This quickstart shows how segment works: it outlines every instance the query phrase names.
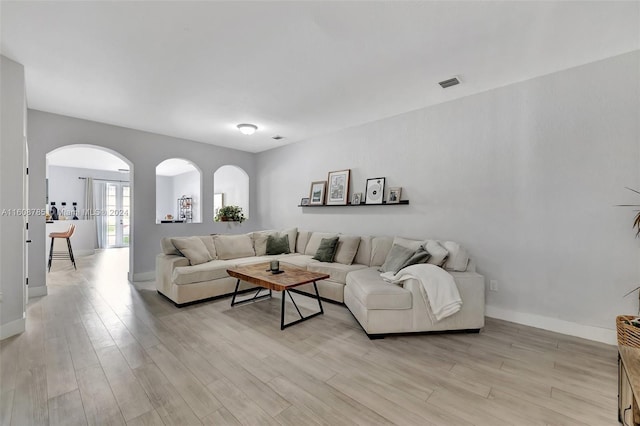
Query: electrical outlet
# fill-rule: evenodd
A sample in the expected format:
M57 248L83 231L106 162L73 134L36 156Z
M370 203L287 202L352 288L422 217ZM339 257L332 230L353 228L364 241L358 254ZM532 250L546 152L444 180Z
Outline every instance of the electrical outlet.
M490 280L490 291L494 291L497 292L498 290L498 281L496 280Z

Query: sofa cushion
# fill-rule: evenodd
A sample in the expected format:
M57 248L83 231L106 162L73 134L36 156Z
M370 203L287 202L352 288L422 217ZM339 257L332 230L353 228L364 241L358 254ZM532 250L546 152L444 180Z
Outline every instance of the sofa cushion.
M310 237L306 245L304 254L314 256L318 249L323 238L332 238L337 236L337 233L327 233L313 232Z
M175 285L183 285L208 281L225 278L228 277L227 269L236 266L232 262L220 260L213 260L209 262L193 266L185 266L175 267L172 274L172 280Z
M412 309L412 296L410 291L394 284L386 282L381 278L379 273L376 268L367 268L351 272L347 275L346 284L350 289L355 298L359 300L362 305L371 310L389 310Z
M370 266L371 259L372 241L372 236L362 236L354 261L354 263L359 264Z
M384 262L379 269L379 271L384 272L391 272L395 275L409 259L415 254L415 250L397 244L393 244L393 245L386 258Z
M213 238L217 254L219 259L226 260L246 257L255 256L255 253L252 240L248 234L240 234L238 235L215 235Z
M312 233L311 231L299 230L298 233L295 246L295 252L297 253L304 254L305 252L306 246L310 237Z
M321 262L333 262L334 260L338 242L339 238L337 236L330 238L323 238L313 258Z
M393 242L393 237L373 237L372 242L371 257L370 266L381 266L384 262L388 253L392 246Z
M445 269L453 271L459 271L461 272L466 271L469 261L469 257L467 251L461 246L457 243L451 241L447 241L440 244L448 251L448 256L444 265Z
M438 241L434 240L427 240L425 246L426 250L430 253L431 256L427 262L427 263L432 264L439 266L442 266L447 258L448 252Z
M269 231L259 231L251 233L251 237L253 241L255 254L257 256L262 256L266 254L266 247L268 236L277 232L271 230Z
M266 248L266 255L271 255L286 254L290 253L289 237L286 235L277 236L273 235L269 235L267 239Z
M177 248L184 257L188 258L191 265L197 265L211 261L212 258L204 242L197 236L187 237L173 238L172 243Z
M347 274L353 271L368 268L364 265L353 264L349 265L338 263L317 262L307 265L307 271L329 274L331 276L326 280L344 284L345 284Z
M360 244L361 240L361 236L354 236L340 235L339 237L338 244L336 250L334 261L335 262L347 265L351 265L353 262Z
M163 253L163 254L170 255L178 255L182 256L182 254L176 248L173 244L172 239L173 238L167 237L162 237L161 240L161 245Z
M206 236L198 236L203 242L205 245L212 259L217 259L217 254L213 240L213 236L209 235L204 235Z
M298 232L297 227L292 227L294 228L289 228L282 231L280 231L279 235L284 235L285 233L288 237L289 241L289 248L290 252L293 252L296 245L297 236Z
M307 266L314 263L318 263L318 261L313 259L311 255L294 254L296 255L289 255L285 257L278 257L279 261L299 268L307 269Z

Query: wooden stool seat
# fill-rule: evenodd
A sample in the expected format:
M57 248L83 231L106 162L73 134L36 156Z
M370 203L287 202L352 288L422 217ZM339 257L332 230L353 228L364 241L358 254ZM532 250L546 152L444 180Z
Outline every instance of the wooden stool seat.
M48 263L48 271L50 271L52 263L53 258L66 258L70 259L75 269L77 270L75 259L73 253L70 239L73 234L75 230L75 225L71 224L66 232L52 232L48 235L51 239L51 242ZM66 239L67 245L67 252L54 252L54 243L56 238L62 238Z

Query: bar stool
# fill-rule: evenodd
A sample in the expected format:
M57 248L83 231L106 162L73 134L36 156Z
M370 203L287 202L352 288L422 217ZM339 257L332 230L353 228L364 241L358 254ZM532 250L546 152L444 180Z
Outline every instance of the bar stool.
M71 224L66 232L53 232L48 235L51 239L51 243L48 261L48 271L50 271L52 263L53 258L69 258L71 261L75 269L77 270L73 253L71 244L70 239L73 234L75 229L75 225ZM67 243L68 253L62 252L54 252L54 243L56 238L65 238Z

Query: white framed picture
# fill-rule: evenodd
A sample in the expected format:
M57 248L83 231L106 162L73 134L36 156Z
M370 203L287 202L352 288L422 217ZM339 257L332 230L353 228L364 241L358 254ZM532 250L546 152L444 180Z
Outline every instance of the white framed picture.
M345 170L329 172L328 177L328 187L326 205L346 205L348 201L350 174L350 169Z
M377 178L373 178L367 179L366 188L366 197L365 204L381 204L383 203L385 183L385 177L379 177Z
M389 189L389 193L387 201L387 204L396 204L400 202L402 189L401 187L390 187Z

